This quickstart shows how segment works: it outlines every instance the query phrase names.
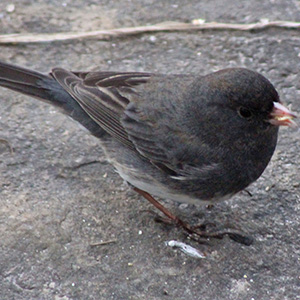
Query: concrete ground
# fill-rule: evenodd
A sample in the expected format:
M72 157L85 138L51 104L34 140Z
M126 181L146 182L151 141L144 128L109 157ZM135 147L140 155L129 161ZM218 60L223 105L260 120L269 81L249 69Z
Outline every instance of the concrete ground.
M300 226L300 140L299 129L281 129L277 150L269 166L260 179L249 187L252 197L245 193L237 194L232 200L215 205L212 209L177 204L170 201L165 202L171 211L194 224L207 221L242 229L256 240L252 246L243 246L227 238L209 241L209 245L189 240L181 230L154 221L151 205L130 190L105 160L97 140L78 128L75 123L45 104L4 89L0 89L0 139L8 141L13 151L2 141L0 147L0 298L4 300L21 299L57 300L78 299L243 299L251 300L300 299ZM57 65L73 70L145 71L170 73L191 72L204 74L227 67L246 67L260 72L270 79L279 92L284 103L292 105L293 110L300 112L300 43L299 30L273 29L250 32L226 31L170 32L141 35L103 41L91 40L0 46L0 59L46 72ZM261 19L300 21L300 4L299 0L157 1L149 0L115 1L69 1L15 1L15 10L9 13L6 7L14 1L2 0L0 4L0 33L31 32L42 33L72 31L81 31L152 24L168 21L189 21L200 18L210 21L241 23L257 22ZM196 259L164 245L169 240L181 241L207 253L207 259Z

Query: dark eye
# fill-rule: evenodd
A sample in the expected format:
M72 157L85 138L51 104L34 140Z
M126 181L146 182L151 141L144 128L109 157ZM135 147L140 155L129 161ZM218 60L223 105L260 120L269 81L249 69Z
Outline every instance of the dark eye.
M248 109L244 107L240 107L238 111L239 114L242 118L249 119L252 117L252 113L251 110Z

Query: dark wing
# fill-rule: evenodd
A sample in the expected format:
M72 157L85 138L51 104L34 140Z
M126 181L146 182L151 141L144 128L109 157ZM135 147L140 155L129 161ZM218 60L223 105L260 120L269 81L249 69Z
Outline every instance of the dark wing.
M134 88L136 86L145 83L151 75L147 73L128 73L100 72L74 73L58 68L57 68L52 71L52 75L59 83L80 105L86 113L108 133L123 144L134 150L135 148L133 144L130 140L126 131L120 121L124 111L129 103L129 101L127 97L122 96L122 94L130 95L135 93Z
M129 100L133 98L137 99L143 97L143 95L139 95L135 88L148 82L152 75L149 73L137 73L129 72L125 73L107 72L97 72L75 73L59 68L55 68L51 74L66 91L78 102L85 112L109 134L124 145L136 151L156 164L163 164L168 162L168 158L163 148L160 147L157 137L157 133L155 129L156 125L150 122L147 118L143 118L142 114L138 112L134 105ZM152 101L149 99L140 99L141 102ZM163 169L168 167L161 166Z
M199 162L199 144L193 145L189 132L179 127L176 117L181 115L182 98L181 91L182 78L179 76L157 77L149 73L136 73L96 72L74 73L59 68L52 70L52 75L67 92L76 100L86 113L110 135L124 145L137 152L152 163L174 178L180 180L199 178L199 176L205 177L218 166L209 162ZM152 85L146 85L151 78Z
M169 106L169 110L164 110L163 117L161 117L160 110L155 111L155 107L151 107L152 116L146 113L145 110L140 110L138 104L134 103L130 103L124 112L124 116L121 121L130 139L140 154L150 160L152 164L156 166L168 174L174 179L182 181L187 180L206 180L214 176L220 168L220 163L206 160L207 154L211 150L208 145L199 143L199 139L190 132L179 126L181 122L173 118L173 115L180 116L180 112L176 111L176 107L179 102L174 101L174 106Z

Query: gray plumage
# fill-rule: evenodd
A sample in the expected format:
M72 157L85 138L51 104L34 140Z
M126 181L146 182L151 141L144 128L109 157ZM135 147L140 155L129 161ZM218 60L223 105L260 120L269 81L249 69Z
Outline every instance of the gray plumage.
M204 76L196 75L170 75L130 72L126 73L108 72L70 72L59 68L53 69L49 76L0 62L0 85L37 98L59 107L62 111L80 123L99 139L108 159L112 163L123 178L134 186L153 195L182 202L197 203L204 201L212 202L229 197L246 187L261 175L271 158L277 142L278 127L269 123L275 103L280 101L278 95L272 84L263 76L250 70L239 68L227 69Z

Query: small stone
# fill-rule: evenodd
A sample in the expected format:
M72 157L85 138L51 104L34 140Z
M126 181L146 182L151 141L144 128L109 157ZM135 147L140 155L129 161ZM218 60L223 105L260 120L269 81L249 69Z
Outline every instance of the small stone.
M8 4L6 7L6 12L11 13L15 11L15 5L13 4Z

